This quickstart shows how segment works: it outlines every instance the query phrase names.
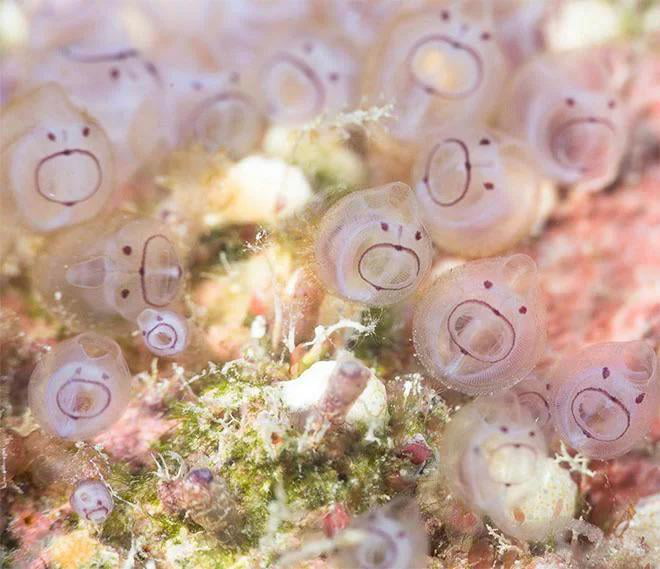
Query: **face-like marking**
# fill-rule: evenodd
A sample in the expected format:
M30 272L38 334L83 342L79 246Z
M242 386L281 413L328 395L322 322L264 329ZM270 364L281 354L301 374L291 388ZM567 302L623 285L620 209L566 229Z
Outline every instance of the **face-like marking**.
M531 159L517 141L501 133L480 127L473 127L434 132L430 134L428 143L421 148L412 174L416 194L420 202L424 223L438 247L461 256L478 257L488 256L510 247L531 229L538 207L538 195L542 181Z
M113 509L114 505L112 496L104 483L98 480L92 480L90 479L79 482L74 489L70 498L70 503L75 512L86 520L96 523L101 523L105 521Z
M145 344L152 353L162 356L171 356L181 352L186 348L189 338L188 324L184 318L175 312L167 310L156 310L148 308L141 312L137 319Z
M350 194L332 207L323 218L316 240L315 252L319 276L328 288L347 299L373 304L389 304L405 297L414 291L430 266L431 246L427 235L420 223L416 204L409 188L403 184L395 183Z
M497 391L514 385L530 372L540 355L545 338L538 321L542 314L542 309L538 304L538 282L536 268L532 260L523 254L468 263L448 272L425 294L416 311L413 323L413 338L416 351L422 362L439 380L451 387L466 393L474 394ZM524 314L519 311L522 299L528 308Z
M462 122L461 118L469 118L470 122L479 122L488 115L493 108L502 78L504 60L498 46L490 41L490 32L483 27L486 23L466 13L452 12L448 18L442 18L436 9L430 5L414 12L403 12L394 17L382 36L380 49L375 50L377 57L373 70L373 78L369 83L374 97L381 96L394 102L396 113L389 126L394 136L403 140L415 139L421 129L428 128L428 124L442 124L447 121Z
M267 112L274 122L299 124L313 119L324 112L337 112L345 109L356 97L357 66L353 56L344 45L335 41L331 42L312 35L288 41L279 45L267 59L264 65L262 84Z
M597 88L585 79L589 74L588 66L579 57L562 59L552 54L534 60L520 70L513 83L509 105L503 109L500 124L515 136L526 142L529 149L544 172L554 180L586 190L596 190L602 188L615 177L626 146L627 123L625 113L621 112L611 94L604 88Z
M29 404L35 418L47 432L67 439L80 440L94 436L104 430L118 419L126 408L130 394L130 375L118 345L112 340L94 333L86 333L60 343L39 362L32 375L28 390Z
M557 387L553 393L552 416L561 438L587 456L602 459L612 458L624 453L634 445L649 429L660 399L660 389L657 376L657 358L652 349L643 342L615 342L596 344L563 359L554 371ZM646 406L648 396L650 405Z
M71 103L64 92L55 84L49 84L27 94L4 109L0 118L3 160L7 168L6 186L24 221L38 231L49 231L88 219L100 211L113 189L113 161L109 141L99 125Z

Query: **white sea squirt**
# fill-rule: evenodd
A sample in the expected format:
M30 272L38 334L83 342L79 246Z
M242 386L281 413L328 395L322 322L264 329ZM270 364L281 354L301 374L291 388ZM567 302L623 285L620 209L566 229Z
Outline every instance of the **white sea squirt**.
M107 429L120 418L128 405L131 389L131 376L119 345L110 338L91 332L86 332L59 344L41 358L31 376L28 388L28 398L29 406L37 422L49 433L66 439L79 440L90 438Z
M334 294L348 300L376 306L388 305L402 300L413 294L426 275L430 267L433 249L428 235L422 224L419 209L413 193L406 184L397 182L350 193L332 206L325 214L319 226L314 246L317 274L324 285Z
M423 297L416 308L413 324L413 338L416 353L424 365L434 377L447 386L471 395L500 391L511 387L523 379L534 367L541 355L545 344L544 309L540 296L539 279L535 262L528 255L516 254L511 256L472 261L443 273Z

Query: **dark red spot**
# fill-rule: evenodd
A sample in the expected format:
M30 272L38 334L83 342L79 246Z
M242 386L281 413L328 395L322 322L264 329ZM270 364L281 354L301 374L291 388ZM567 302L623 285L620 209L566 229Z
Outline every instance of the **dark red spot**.
M47 134L49 140L54 141L56 140L56 136L51 132L49 132L48 135Z
M485 146L490 144L490 140L486 138L484 138L480 140L479 144Z
M522 314L526 314L527 312L527 307L525 306L521 306L519 309L519 313Z
M504 426L503 426L501 427L500 428L501 432L506 433L508 432L508 427Z
M132 252L132 247L127 245L122 248L122 250L125 255L130 255Z
M159 315L157 317L157 321L163 321L163 317Z
M491 281L487 280L483 282L483 284L486 289L490 289L493 285L493 283Z
M484 188L487 190L493 190L494 188L494 184L491 182L485 182L484 184Z
M464 166L466 170L470 170L471 168L471 163L468 161L466 161L464 165Z
M515 445L514 443L514 448L518 449L521 448L521 444L520 443L516 443Z
M121 292L121 297L124 299L128 297L130 293L131 292L127 289L123 289Z
M105 373L102 374L102 379L106 379L105 380L109 379L109 375Z
M110 71L110 77L115 80L117 80L118 79L120 75L120 71L116 68L112 68Z
M501 314L497 309L492 309L493 313L498 316L502 315Z
M450 19L450 15L449 11L445 10L443 10L440 15L442 19L446 21Z
M339 74L335 72L333 72L329 74L329 80L334 82L338 80L339 78Z
M387 232L389 227L387 223L383 222L381 222L381 229Z
M424 177L423 179L423 183L426 184L430 183L429 182L429 178L428 177Z
M565 101L567 105L572 107L573 106L575 105L575 101L574 99L569 97Z
M158 74L156 66L151 62L146 62L145 65L146 70L152 75L155 76Z
M505 483L505 487L507 487L507 488L511 486L511 484L509 483Z
M420 240L422 237L420 230L419 232L418 230L415 234L415 238L416 240Z
M612 109L616 107L616 101L612 100L611 99L608 103L608 108Z
M530 431L529 434L530 437L535 437L535 433L534 431Z
M602 375L603 379L607 379L610 375L610 371L608 367L604 367L602 370Z
M480 37L481 37L482 40L488 40L491 38L491 34L488 32L483 32Z
M84 127L82 131L82 133L84 137L88 137L90 133L90 131L89 127Z
M394 247L396 251L400 251L402 250L402 246L400 245L395 245Z
M643 401L645 397L645 393L643 393L636 397L635 402L637 404L641 404Z
M141 276L144 276L144 267L140 267L139 271L138 271Z
M403 539L405 536L406 535L404 531L399 531L397 535L397 536L399 539Z
M71 150L66 150L61 153L65 156L69 156L71 154Z

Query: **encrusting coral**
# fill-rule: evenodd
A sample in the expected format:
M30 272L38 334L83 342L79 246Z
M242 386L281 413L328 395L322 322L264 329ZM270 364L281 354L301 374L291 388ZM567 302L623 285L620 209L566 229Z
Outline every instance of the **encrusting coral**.
M303 569L649 569L660 566L658 444L660 437L658 354L660 127L657 11L652 3L599 0L167 0L6 1L0 4L0 286L0 568Z

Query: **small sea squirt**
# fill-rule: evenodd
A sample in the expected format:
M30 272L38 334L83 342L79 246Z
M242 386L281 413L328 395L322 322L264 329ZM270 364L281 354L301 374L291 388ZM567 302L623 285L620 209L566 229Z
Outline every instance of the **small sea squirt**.
M70 503L73 510L80 516L86 520L99 524L104 522L113 510L114 505L114 501L108 487L101 480L86 479L78 482L75 487L70 497Z
M610 459L624 454L645 436L657 414L660 397L660 383L657 357L653 350L643 341L611 342L592 345L575 354L564 357L553 372L552 413L556 428L563 440L586 456L597 459Z
M55 307L63 307L77 317L81 323L89 327L102 327L114 320L122 319L134 321L145 308L162 309L168 307L179 295L183 279L183 270L175 240L162 222L147 218L136 218L119 215L109 219L102 227L92 223L74 229L54 239L35 265L35 281L43 297L51 304L56 296Z
M495 392L511 387L521 380L531 371L541 355L545 343L544 310L542 305L536 263L524 253L510 256L469 262L446 272L425 293L417 307L413 322L413 338L416 353L429 372L448 387L471 395Z
M558 182L572 185L578 190L595 191L604 188L615 179L626 147L627 135L627 117L620 100L603 85L583 82L591 74L577 65L566 63L572 59L570 55L562 55L560 60L549 56L537 58L522 68L515 77L500 117L500 125L513 135L524 141L541 169L550 177ZM575 59L579 59L579 54L573 54Z
M396 119L390 130L394 137L404 140L416 139L419 130L431 121L458 120L463 118L484 119L490 114L499 94L504 68L504 58L495 40L491 22L463 14L461 10L439 9L433 5L413 14L403 11L373 50L371 66L370 90L376 99L394 102Z
M79 223L95 217L107 202L114 188L114 165L110 142L105 132L98 122L73 104L62 89L54 83L48 83L16 99L5 108L0 116L0 192L8 194L3 202L3 207L13 204L18 212L21 220L32 229L39 232L48 232Z
M344 197L326 212L319 227L315 243L315 254L317 274L325 286L333 293L347 300L375 306L389 305L402 300L413 294L428 271L432 257L432 245L428 235L421 222L419 210L413 193L407 185L398 182L351 193Z
M310 34L304 34L299 37L286 39L278 43L267 58L262 68L262 90L264 95L266 112L274 123L296 125L310 121L323 113L336 113L349 108L357 99L358 69L357 63L350 51L342 44L328 41Z
M187 347L189 338L189 328L186 319L175 311L147 308L138 315L137 320L145 346L156 356L173 356L182 352Z
M531 158L524 147L514 139L486 128L457 126L429 135L419 153L413 176L415 190L425 224L434 242L439 248L459 255L472 257L492 255L510 247L529 232L537 211L541 181Z
M443 435L439 451L444 460L440 464L440 477L445 480L453 493L481 515L488 515L498 527L508 534L523 540L540 541L557 535L573 523L577 488L567 472L548 456L548 450L542 432L526 409L510 394L491 397L481 397L462 408L452 419Z
M49 433L66 439L79 440L91 438L108 428L119 419L127 407L131 389L131 376L119 345L109 338L92 332L87 332L60 343L42 358L31 375L28 390L29 406L37 422Z
M341 533L335 538L338 544L337 562L340 569L411 569L425 566L428 549L428 540L418 507L414 501L399 498L382 507L372 510L356 519Z

